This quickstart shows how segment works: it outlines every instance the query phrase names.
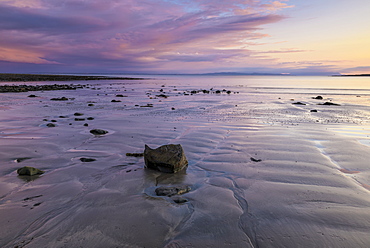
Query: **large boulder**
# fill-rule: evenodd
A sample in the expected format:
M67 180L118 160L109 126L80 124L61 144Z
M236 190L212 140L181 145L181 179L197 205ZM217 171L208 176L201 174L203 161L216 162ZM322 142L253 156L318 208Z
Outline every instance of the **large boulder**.
M159 147L155 149L150 148L149 146L145 145L144 155L144 159L146 167L152 169L167 173L176 173L182 170L187 167L188 163L182 147L180 144L174 145L173 143L168 145L164 145Z
M43 171L33 167L27 166L20 168L17 170L18 175L26 175L30 176L43 174L45 172Z

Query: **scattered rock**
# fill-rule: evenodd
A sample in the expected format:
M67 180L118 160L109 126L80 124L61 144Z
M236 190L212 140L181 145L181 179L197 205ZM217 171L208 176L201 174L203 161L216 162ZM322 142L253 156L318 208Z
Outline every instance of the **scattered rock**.
M330 102L326 102L322 104L317 104L320 105L329 105L336 106L340 106L340 104L338 104Z
M177 196L176 197L172 197L172 199L175 203L180 204L182 204L188 202L188 200L184 198Z
M76 112L75 114L74 112L74 116L81 116L85 114Z
M20 168L17 170L18 175L26 175L30 176L43 174L45 172L43 171L33 167L27 166Z
M75 118L75 121L85 121L85 118Z
M112 102L120 102L122 101L118 100L113 99L113 100L110 101Z
M179 144L175 145L171 144L169 145L164 145L155 149L151 149L149 146L145 145L144 156L145 164L147 168L156 170L167 173L176 173L182 170L187 167L188 163L185 154L181 145Z
M318 97L313 97L313 99L322 100L324 98L321 96L316 96Z
M96 135L103 135L108 133L108 131L100 129L94 129L90 130L90 133Z
M162 186L155 189L155 192L157 196L166 196L171 197L171 196L184 194L190 191L192 189L188 186L174 186L170 187L166 186Z
M126 153L126 156L137 157L143 157L144 155L144 153Z
M307 105L304 103L300 102L296 102L291 104L300 105Z
M118 97L128 97L121 94L119 94L115 96Z
M85 125L86 127L90 125L88 123L84 123L84 127Z
M87 120L94 120L94 117L88 117Z
M23 158L18 158L14 160L18 163L20 163L26 160L31 159L31 157L21 157Z
M146 104L148 105L143 105L139 107L153 107L153 104ZM135 104L135 106L136 106L136 105Z
M159 94L161 95L156 95L157 97L168 98L168 96L164 94Z
M90 158L80 158L80 161L83 162L91 162L96 161L96 159Z
M62 98L52 98L49 100L56 101L68 101L68 98L64 97L60 97Z
M53 123L49 123L45 125L48 127L55 127L57 126Z
M251 158L250 157L251 161L256 162L261 162L263 160L259 159L256 159L252 157Z

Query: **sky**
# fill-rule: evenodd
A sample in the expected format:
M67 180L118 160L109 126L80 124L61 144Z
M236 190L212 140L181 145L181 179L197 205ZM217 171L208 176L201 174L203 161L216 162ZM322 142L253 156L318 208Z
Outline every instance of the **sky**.
M153 73L162 74L231 72L248 73L280 73L298 75L318 75L370 73L370 0L364 0L229 0L27 0L0 0L0 73Z

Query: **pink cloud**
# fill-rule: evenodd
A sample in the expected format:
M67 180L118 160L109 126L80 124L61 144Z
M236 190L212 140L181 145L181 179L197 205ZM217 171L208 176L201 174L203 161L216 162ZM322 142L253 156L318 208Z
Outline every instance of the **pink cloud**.
M253 53L245 46L251 46L251 41L263 38L265 34L261 33L263 25L278 22L285 17L270 11L288 7L285 3L277 1L266 4L256 0L236 0L230 1L212 0L196 0L187 2L162 0L127 0L123 1L115 0L93 0L89 1L75 0L31 0L27 1L17 0L8 0L0 4L0 49L0 60L7 62L68 65L83 70L99 68L103 71L116 70L149 70L153 68L164 68L171 63L182 64L178 69L197 68L196 63L221 63L233 61L239 61L241 57L249 57ZM11 57L9 51L14 51Z

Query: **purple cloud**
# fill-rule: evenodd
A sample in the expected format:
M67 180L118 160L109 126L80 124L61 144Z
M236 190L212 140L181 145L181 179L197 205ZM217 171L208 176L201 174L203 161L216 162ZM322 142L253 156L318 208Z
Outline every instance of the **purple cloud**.
M197 67L196 62L238 61L241 57L249 57L252 52L248 49L242 48L248 41L264 37L259 32L264 24L279 22L285 17L271 12L272 7L275 13L279 8L287 8L286 4L276 1L270 4L254 0L236 0L230 1L212 0L196 0L185 3L181 1L157 0L127 0L123 1L113 0L93 0L89 1L75 0L67 0L63 1L55 0L10 0L0 4L0 60L4 63L23 63L44 65L49 64L61 68L79 68L83 70L120 71L147 70L160 68L165 69L166 65L174 61L180 65L179 70L184 68L180 64L185 63L189 70Z

